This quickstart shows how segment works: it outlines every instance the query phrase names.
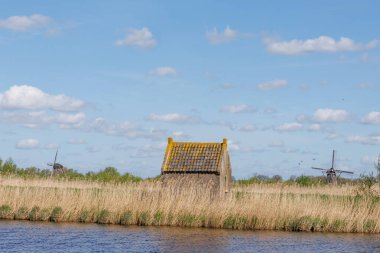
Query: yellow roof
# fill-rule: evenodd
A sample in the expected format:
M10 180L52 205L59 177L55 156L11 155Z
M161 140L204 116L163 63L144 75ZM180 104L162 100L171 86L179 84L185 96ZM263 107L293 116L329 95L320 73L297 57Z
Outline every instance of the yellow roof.
M224 150L226 150L227 141L225 138L222 143L207 143L185 142L175 142L170 138L169 138L167 147L162 168L162 173L212 173L219 174L220 170L220 164Z

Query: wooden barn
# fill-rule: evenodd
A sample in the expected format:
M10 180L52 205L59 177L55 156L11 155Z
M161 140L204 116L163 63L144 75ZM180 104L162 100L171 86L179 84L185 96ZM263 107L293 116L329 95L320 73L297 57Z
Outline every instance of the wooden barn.
M231 187L231 167L229 155L227 148L227 139L223 139L223 143L211 143L189 142L175 142L172 138L168 138L168 142L161 170L161 177L162 181L177 181L199 185L205 185L213 187L216 193L220 193L221 196L229 192Z

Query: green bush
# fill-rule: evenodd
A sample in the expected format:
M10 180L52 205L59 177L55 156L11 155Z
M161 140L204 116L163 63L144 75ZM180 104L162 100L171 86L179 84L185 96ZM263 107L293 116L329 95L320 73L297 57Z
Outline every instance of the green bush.
M138 216L137 225L142 226L144 226L149 225L150 215L146 210L145 212L141 212Z
M281 176L279 175L275 175L271 177L259 174L255 174L255 175L247 179L244 179L236 180L236 184L241 185L245 185L261 183L270 184L277 183L281 183L283 180Z
M48 221L50 218L51 212L49 208L44 208L39 212L38 219L40 221Z
M193 225L196 220L196 216L195 215L187 214L183 214L185 215L180 215L178 219L179 225L182 226L188 227L193 226Z
M307 176L302 176L304 175L297 177L296 179L296 183L302 186L311 186L316 183L314 181L311 177Z
M312 219L312 227L311 225L310 231L314 232L315 231L320 231L320 232L325 230L328 224L328 219L326 218L316 217Z
M128 173L126 173L120 177L119 181L124 182L137 182L142 181L142 178L135 176L127 172Z
M8 158L10 159L7 159L5 163L1 165L3 166L0 167L1 170L0 173L4 175L15 174L17 169L17 167L13 160L11 159L13 158Z
M169 212L167 216L167 224L171 224L173 222L174 218L174 216L172 212Z
M331 225L331 230L335 232L338 232L342 230L347 224L346 220L338 219L334 221Z
M300 232L301 231L310 231L314 229L313 226L313 219L309 216L303 216L303 217L291 219L287 225L285 226L285 230L290 231Z
M158 211L154 214L153 218L154 218L153 224L156 225L161 225L161 223L163 219L163 213L162 211Z
M38 206L34 206L29 213L29 217L28 215L30 221L48 221L50 217L51 211L50 213L50 209L46 208L44 208L41 210Z
M127 211L123 213L120 218L120 224L123 225L130 225L132 221L133 215L131 211Z
M29 218L28 215L29 213L27 208L25 207L21 207L16 211L15 215L15 219L18 220L27 220Z
M235 218L233 216L229 216L224 220L223 224L223 228L228 229L232 229L234 226L235 222Z
M13 219L13 217L12 208L8 205L3 205L1 206L0 207L0 219Z
M360 178L356 187L356 195L359 196L367 197L371 197L375 196L376 192L374 188L375 182L376 184L376 179L373 175L373 173L368 174L370 175L366 175L364 174L360 175Z
M117 168L112 167L108 167L103 170L102 169L99 173L95 174L96 179L100 181L105 182L118 181L119 177L120 179L120 175L119 172L115 169Z
M55 222L59 222L62 216L63 212L62 208L60 207L56 207L54 208L53 209L51 213L50 220L50 221Z
M252 217L250 221L249 218L244 216L240 216L230 215L224 220L223 224L223 228L230 229L243 229L254 228L257 222L257 217L255 216Z
M29 217L28 215L30 221L37 221L39 219L39 215L40 209L38 206L34 206L29 213Z
M91 220L90 214L87 210L83 210L83 212L82 210L79 216L79 222L86 223L90 222Z
M97 215L97 221L95 221L99 224L109 224L110 222L110 212L108 210L104 209L100 211Z
M366 221L364 227L365 232L370 233L374 232L376 227L376 221L370 219L369 221L368 219L367 223Z

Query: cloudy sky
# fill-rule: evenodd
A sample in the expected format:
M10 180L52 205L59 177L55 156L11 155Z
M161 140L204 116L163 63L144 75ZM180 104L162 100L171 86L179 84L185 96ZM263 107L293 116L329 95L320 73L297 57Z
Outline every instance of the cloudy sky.
M378 13L380 6L379 1L260 1L53 1L13 1L2 1L0 13L0 156L3 160L12 157L19 166L46 168L46 163L53 160L56 148L59 147L58 161L82 172L99 170L107 166L114 166L122 172L129 172L145 177L159 174L166 143L169 136L178 141L197 141L220 142L228 137L234 177L243 178L258 174L272 175L279 174L286 178L292 175L320 175L310 166L329 167L332 149L337 149L337 168L354 171L356 176L373 171L375 161L380 153L380 21Z

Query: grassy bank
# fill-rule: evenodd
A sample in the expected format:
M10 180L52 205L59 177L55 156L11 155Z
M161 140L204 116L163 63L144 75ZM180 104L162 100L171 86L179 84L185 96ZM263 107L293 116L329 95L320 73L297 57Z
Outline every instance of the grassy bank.
M150 181L119 183L108 183L102 182L57 180L52 178L42 179L25 179L2 176L0 180L0 218L7 219L21 219L60 222L95 222L103 224L116 224L159 225L220 228L243 229L259 229L301 231L358 232L380 233L380 200L377 194L379 188L373 188L370 194L359 192L357 187L352 185L302 187L298 185L287 185L282 183L268 184L235 185L231 194L222 199L213 197L210 191L196 187L184 190L174 185L164 186L158 181Z

